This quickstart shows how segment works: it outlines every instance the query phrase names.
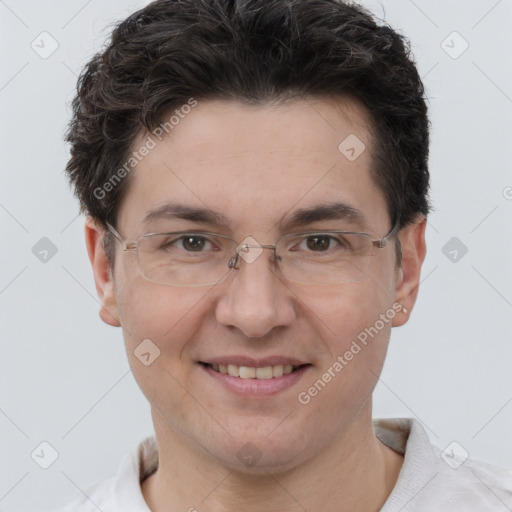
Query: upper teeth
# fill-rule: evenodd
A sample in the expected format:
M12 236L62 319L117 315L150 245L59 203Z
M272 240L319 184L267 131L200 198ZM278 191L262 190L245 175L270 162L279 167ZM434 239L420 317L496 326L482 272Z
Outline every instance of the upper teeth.
M280 377L284 374L290 374L293 370L293 365L280 365L261 367L258 368L254 367L239 366L232 364L211 364L212 369L221 373L236 377L247 379L270 379L274 377Z

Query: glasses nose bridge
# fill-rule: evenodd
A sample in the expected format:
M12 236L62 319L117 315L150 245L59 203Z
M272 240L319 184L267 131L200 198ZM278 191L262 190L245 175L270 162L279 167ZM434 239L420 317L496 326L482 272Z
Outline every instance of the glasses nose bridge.
M241 243L235 248L235 253L230 259L228 265L229 269L239 269L241 264L242 259L249 263L251 263L261 255L257 254L254 258L242 255L242 253L249 253L251 249L268 249L273 250L275 262L277 260L276 245L264 244Z

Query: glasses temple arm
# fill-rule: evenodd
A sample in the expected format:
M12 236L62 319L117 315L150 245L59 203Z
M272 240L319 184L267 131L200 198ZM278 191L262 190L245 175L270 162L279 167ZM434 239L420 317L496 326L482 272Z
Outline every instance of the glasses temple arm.
M108 226L108 231L119 241L122 247L123 251L125 251L128 249L128 245L125 241L113 226L107 222L106 221L107 228Z
M396 235L400 228L400 223L397 221L392 229L386 236L379 240L374 241L374 242L379 248L383 248L388 242L391 239Z

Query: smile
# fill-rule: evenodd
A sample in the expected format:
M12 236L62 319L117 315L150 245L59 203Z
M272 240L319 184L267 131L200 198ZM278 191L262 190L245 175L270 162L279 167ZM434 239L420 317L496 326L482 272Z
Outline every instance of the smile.
M208 365L213 371L234 377L238 377L242 379L253 379L266 380L281 377L290 374L299 368L299 366L287 365L279 365L259 367L240 366L233 364L210 364Z
M312 364L286 357L276 356L264 358L257 360L249 357L239 356L230 357L222 356L209 361L198 361L203 370L210 380L209 382L221 386L230 392L247 399L263 399L281 392L295 385L313 368Z

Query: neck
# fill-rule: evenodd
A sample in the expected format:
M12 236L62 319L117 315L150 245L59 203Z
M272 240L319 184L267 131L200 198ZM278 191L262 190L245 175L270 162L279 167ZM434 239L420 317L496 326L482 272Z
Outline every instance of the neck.
M382 444L376 437L371 423L371 406L368 411L359 418L336 444L302 465L281 473L252 474L236 471L220 465L217 460L200 451L167 427L159 415L152 413L159 452L159 466L157 471L142 483L142 493L152 512L166 511L170 509L203 512L251 512L261 511L263 503L266 510L273 511L302 512L306 510L320 510L342 512L371 512L380 510L395 485L404 458Z

